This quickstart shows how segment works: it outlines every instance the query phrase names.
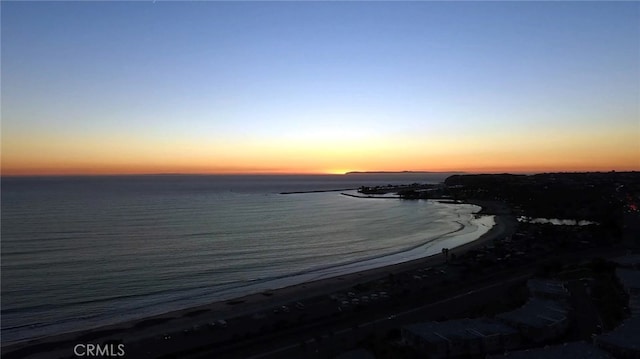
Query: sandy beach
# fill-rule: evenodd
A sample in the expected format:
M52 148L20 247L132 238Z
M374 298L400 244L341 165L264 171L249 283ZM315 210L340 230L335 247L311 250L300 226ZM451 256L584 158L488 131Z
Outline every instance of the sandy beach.
M103 343L110 340L118 340L131 347L142 341L157 340L171 333L180 332L185 329L205 326L211 322L220 325L220 320L231 321L235 318L248 315L260 316L284 305L292 305L297 302L314 303L327 299L329 294L348 290L359 284L375 281L388 276L444 264L445 258L441 253L427 257L405 262L332 277L249 295L238 298L170 312L154 316L98 328L46 337L10 345L2 348L2 358L30 358L68 356L73 356L73 347L79 343ZM469 203L483 207L479 215L494 215L495 225L478 239L450 250L450 254L460 255L469 250L490 243L493 239L509 235L514 232L517 222L515 218L509 214L509 210L502 203L473 201ZM229 338L232 334L233 326L229 324Z

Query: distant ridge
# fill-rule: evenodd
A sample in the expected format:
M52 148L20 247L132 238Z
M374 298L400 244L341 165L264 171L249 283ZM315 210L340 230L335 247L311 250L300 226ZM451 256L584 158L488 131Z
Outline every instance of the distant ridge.
M345 173L345 175L354 174L437 174L441 173L454 174L464 174L467 172L459 171L351 171Z

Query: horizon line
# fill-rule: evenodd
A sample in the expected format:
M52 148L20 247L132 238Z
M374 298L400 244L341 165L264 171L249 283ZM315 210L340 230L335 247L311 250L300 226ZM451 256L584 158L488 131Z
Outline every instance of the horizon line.
M220 172L216 173L200 172L196 173L184 172L160 172L138 173L51 173L39 174L35 173L17 174L8 174L0 173L0 177L4 178L31 177L114 177L157 176L347 176L351 174L443 174L460 174L467 175L490 174L509 174L528 175L554 173L586 173L639 172L640 169L626 170L618 170L612 169L610 170L561 170L539 171L522 171L524 170L510 171L499 170L491 171L462 171L458 170L452 171L428 171L414 170L392 171L349 171L340 173L318 172Z

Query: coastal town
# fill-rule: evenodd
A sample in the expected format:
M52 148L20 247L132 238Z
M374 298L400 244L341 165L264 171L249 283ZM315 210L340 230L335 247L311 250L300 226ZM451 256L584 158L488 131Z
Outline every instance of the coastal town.
M441 254L408 262L274 290L128 323L24 343L2 349L2 358L74 358L71 347L80 341L112 346L124 345L125 357L136 358L465 358L529 358L548 357L639 358L640 351L640 172L611 173L566 173L531 175L453 175L441 184L417 184L359 189L356 196L394 200L421 200L476 204L483 209L476 215L494 215L496 225L480 239L456 248L444 248Z

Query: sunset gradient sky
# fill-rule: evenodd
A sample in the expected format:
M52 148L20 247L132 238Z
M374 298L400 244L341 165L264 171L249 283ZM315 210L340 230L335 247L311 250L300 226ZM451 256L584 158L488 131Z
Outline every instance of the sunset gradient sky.
M1 2L2 50L2 174L229 173L331 173L355 170L396 170L510 172L640 170L640 2L150 2Z

